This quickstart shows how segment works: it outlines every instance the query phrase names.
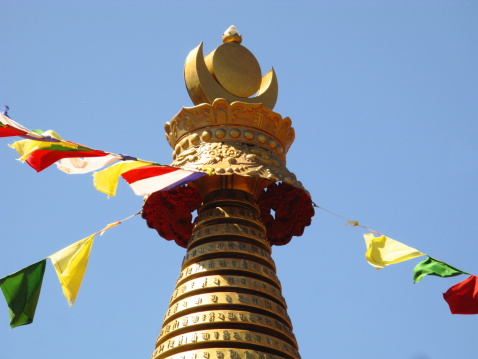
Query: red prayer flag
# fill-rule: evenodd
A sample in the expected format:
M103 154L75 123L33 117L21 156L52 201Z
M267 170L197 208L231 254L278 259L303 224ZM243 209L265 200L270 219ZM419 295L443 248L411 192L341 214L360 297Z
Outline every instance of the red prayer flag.
M129 184L145 179L153 177L162 175L180 170L174 167L162 165L149 165L130 170L126 172L121 175Z
M452 314L478 314L478 277L473 275L465 280L449 288L447 292L443 294L444 299L448 304L450 308Z
M108 155L109 153L98 150L62 150L60 151L47 149L39 149L35 151L27 158L26 162L38 172L40 172L54 163L64 158L92 157L99 157Z
M17 136L21 136L26 134L26 132L24 131L8 125L0 125L0 137L6 137Z

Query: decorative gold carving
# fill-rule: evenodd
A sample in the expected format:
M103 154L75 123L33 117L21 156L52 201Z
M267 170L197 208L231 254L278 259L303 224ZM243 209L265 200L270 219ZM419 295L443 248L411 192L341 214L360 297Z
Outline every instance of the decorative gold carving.
M213 305L220 307L226 305L230 305L231 309L238 305L251 307L251 310L258 309L270 313L269 315L276 316L280 318L290 325L291 324L290 319L285 308L278 303L264 297L244 293L230 292L219 292L216 294L202 294L190 296L177 302L170 307L164 318L165 322L171 317L191 309L192 308L199 311L205 309L204 306L209 307Z
M294 335L289 325L282 321L263 314L259 314L249 311L228 309L230 310L212 310L196 312L192 314L187 314L183 316L177 317L165 323L157 341L158 343L164 337L166 339L177 334L177 332L184 332L185 328L194 331L207 325L213 325L218 328L218 324L223 327L228 327L231 323L238 324L234 327L241 327L256 328L255 330L265 331L269 333L278 332L278 335L286 339L295 346L297 345Z
M258 200L262 199L261 206L267 209L267 215L276 205L260 196L264 188L275 182L283 182L302 189L302 185L285 166L286 154L294 140L295 134L289 118L284 118L271 110L277 95L277 81L273 71L262 79L256 98L241 98L237 96L249 96L258 88L260 69L253 55L239 45L240 35L233 29L224 36L224 44L203 59L201 45L189 54L185 68L185 78L189 93L196 106L182 109L165 127L166 136L173 149L173 166L188 170L208 172L212 176L204 176L187 185L197 190L202 200L187 246L187 250L152 359L298 359L297 346L277 275L275 264L271 257L271 244L265 234L269 227L264 226ZM240 76L234 73L234 68L244 66Z
M217 272L235 270L239 273L264 276L264 280L274 283L275 286L280 289L281 287L279 280L275 272L270 267L254 261L246 259L234 258L213 258L215 259L204 260L184 267L179 276L177 281L177 285L182 284L191 276L196 276L201 273L205 273L209 271ZM219 280L215 283L219 286L225 282L223 281Z
M203 291L207 289L217 289L220 284L224 287L229 289L234 288L246 289L256 291L267 294L276 300L281 302L285 309L287 306L279 288L266 282L253 278L246 277L240 275L240 271L235 275L213 275L196 278L186 282L177 287L171 298L171 303L186 296L192 295L199 291Z
M187 89L193 104L211 103L217 98L224 98L230 102L239 101L250 103L262 103L271 110L276 102L278 94L278 84L276 75L273 68L261 78L261 70L259 64L252 53L235 41L227 41L205 57L203 53L203 42L189 53L185 61L184 76ZM249 97L257 91L256 97Z
M229 253L237 256L242 254L255 259L256 260L270 265L273 269L275 266L269 252L258 246L252 244L234 241L218 241L200 245L188 251L183 260L183 268L188 265L194 260L196 261L202 259L201 257L206 255L213 254Z
M231 221L250 221L253 225L257 225L265 231L265 227L260 222L260 218L255 212L247 210L243 208L240 208L224 206L222 207L217 207L203 211L197 216L195 220L196 228L207 225L210 222L215 221L226 218Z
M268 243L267 239L265 236L265 231L264 229L260 231L256 228L250 227L246 225L231 223L223 223L221 224L215 224L201 228L196 230L192 233L191 238L189 242L189 246L190 246L204 238L208 238L216 236L222 236L220 237L229 236L242 237L258 241L264 244L267 249Z
M286 359L285 357L273 354L263 352L255 350L245 349L234 349L214 348L205 349L195 350L188 351L164 357L166 359Z
M264 351L271 349L283 351L293 358L300 358L299 354L295 348L287 342L265 334L241 330L217 329L212 330L206 330L191 332L172 337L157 347L153 356L161 354L167 355L168 352L173 351L177 348L183 346L196 343L208 343L223 344L224 341L229 342L231 347L228 351L235 351L234 346L235 343L244 343L264 348ZM238 352L236 358L240 358Z
M183 108L170 122L165 124L166 137L171 147L175 149L175 154L179 154L182 150L199 143L198 141L211 142L226 139L261 146L267 150L274 149L279 156L285 156L295 138L295 134L290 118L284 118L261 104L254 103L234 102L230 104L222 98L217 98L210 104L206 103L196 106ZM273 141L276 141L275 147ZM232 129L232 137L230 132Z
M271 181L280 181L285 182L295 187L303 188L302 184L297 180L295 175L287 169L282 161L274 154L258 146L252 146L235 142L217 143L205 143L198 146L190 147L185 153L181 153L171 165L194 171L207 171L213 174L224 175L236 174L248 177L261 177Z

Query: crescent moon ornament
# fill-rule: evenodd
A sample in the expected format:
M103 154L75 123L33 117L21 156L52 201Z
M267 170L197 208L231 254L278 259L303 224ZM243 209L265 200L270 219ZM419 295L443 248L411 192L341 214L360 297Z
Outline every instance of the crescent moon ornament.
M203 42L188 54L185 63L184 73L186 86L191 99L195 105L206 103L212 104L215 99L224 98L230 103L237 101L248 103L261 103L266 107L272 110L277 100L278 92L278 84L276 75L273 67L268 73L261 77L260 66L252 53L240 44L241 39L235 28L230 27L223 36L223 44L204 58L203 51ZM249 97L256 93L255 97Z

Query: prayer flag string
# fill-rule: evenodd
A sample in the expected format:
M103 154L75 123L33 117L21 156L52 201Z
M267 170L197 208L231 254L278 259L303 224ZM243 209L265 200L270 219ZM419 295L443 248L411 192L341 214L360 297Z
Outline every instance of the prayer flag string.
M103 235L105 231L122 223L142 213L142 209L122 220L111 223L101 230L87 237L68 246L38 262L0 279L0 287L3 293L9 309L11 328L32 323L34 318L36 308L40 294L46 263L46 259L50 259L54 267L61 285L64 294L68 302L70 307L74 304L80 288L87 266L93 242L96 235Z
M5 105L5 110L0 113L0 137L12 137L17 136L24 139L10 145L21 156L20 160L26 162L39 173L56 162L58 169L68 174L83 174L106 168L93 174L95 188L109 196L115 196L119 177L123 177L137 195L143 196L161 190L169 190L211 173L206 167L200 172L189 171L178 168L141 160L135 157L97 150L65 140L53 131L30 130L11 119L8 114L9 107ZM379 270L389 265L398 263L422 256L428 256L413 269L413 280L416 284L427 275L443 277L451 277L463 274L470 274L468 278L450 288L443 296L450 308L451 314L478 314L478 277L458 269L388 237L361 224L355 220L350 220L312 202L313 206L346 221L345 226L360 227L372 233L364 234L366 249L365 257L368 263ZM0 279L0 285L10 311L10 324L12 328L32 322L39 297L44 273L46 258L19 271ZM74 304L84 276L95 235L103 235L105 231L141 213L141 210L122 220L109 224L101 230L56 252L48 257L52 262L70 307Z
M0 137L7 137L18 136L25 139L13 143L10 147L16 150L20 156L19 160L26 162L39 173L56 162L57 168L68 174L83 174L95 171L110 166L104 170L94 173L94 185L96 189L110 196L115 196L119 176L126 180L136 195L143 196L161 190L168 190L185 184L193 180L210 173L207 169L197 172L160 164L155 162L143 161L135 157L98 150L65 140L54 131L30 130L14 121L7 115L8 105L0 115ZM122 162L113 164L118 161Z
M451 277L463 274L467 274L471 276L450 288L443 296L450 308L451 314L478 314L478 277L469 273L456 268L446 263L433 258L427 255L427 258L416 265L413 271L413 279L414 283L418 283L425 275L432 275L442 277ZM364 237L367 249L365 255L367 262L378 270L382 269L386 266L422 256L426 255L419 251L402 243L385 236L362 225L357 221L350 220L338 214L319 206L313 202L313 206L340 218L346 221L346 225L357 226L379 235L379 237L375 237L372 233L364 234Z

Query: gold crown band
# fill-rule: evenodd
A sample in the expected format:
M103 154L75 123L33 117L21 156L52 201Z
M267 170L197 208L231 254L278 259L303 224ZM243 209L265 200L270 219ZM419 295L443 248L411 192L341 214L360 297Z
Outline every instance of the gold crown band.
M260 104L250 104L242 102L234 102L230 104L224 99L217 99L211 104L202 104L197 106L184 108L169 122L165 124L166 137L171 147L175 149L173 157L191 146L198 145L202 142L224 142L229 141L242 142L263 147L267 150L272 151L285 160L285 155L295 139L295 132L291 125L291 118L285 118Z

